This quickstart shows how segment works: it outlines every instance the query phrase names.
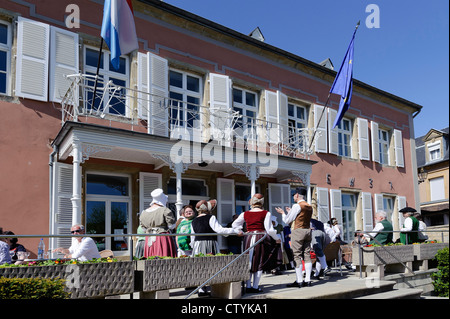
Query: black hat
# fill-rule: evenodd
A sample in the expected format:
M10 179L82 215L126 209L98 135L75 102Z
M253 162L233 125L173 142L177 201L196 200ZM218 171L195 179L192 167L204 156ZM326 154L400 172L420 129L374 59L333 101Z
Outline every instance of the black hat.
M301 194L299 195L305 196L307 195L307 191L306 188L302 187L297 187L296 189L296 193Z
M412 213L417 212L414 208L410 207L405 207L401 209L400 208L399 212L404 213L410 213L410 212Z

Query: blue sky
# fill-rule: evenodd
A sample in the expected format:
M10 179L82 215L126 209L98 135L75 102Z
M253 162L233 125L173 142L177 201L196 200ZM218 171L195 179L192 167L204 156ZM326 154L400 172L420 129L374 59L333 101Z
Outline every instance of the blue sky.
M442 129L449 126L449 0L420 1L416 0L322 0L312 1L294 0L165 0L165 2L247 35L257 26L261 29L267 43L317 63L330 57L336 70L339 69L356 24L360 19L361 23L356 36L354 59L354 78L373 86L423 106L422 110L414 121L416 137L425 135L431 128ZM379 28L367 28L366 19L374 12L365 10L370 3L379 7Z

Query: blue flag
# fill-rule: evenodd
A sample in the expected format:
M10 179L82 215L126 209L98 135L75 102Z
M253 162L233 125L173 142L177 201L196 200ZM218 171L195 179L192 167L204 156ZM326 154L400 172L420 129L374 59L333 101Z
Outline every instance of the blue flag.
M353 64L354 42L356 32L359 25L359 21L358 24L353 34L350 44L348 48L342 64L338 72L329 93L339 94L341 97L339 105L339 109L335 120L333 124L333 129L339 124L350 105L352 96L353 80Z

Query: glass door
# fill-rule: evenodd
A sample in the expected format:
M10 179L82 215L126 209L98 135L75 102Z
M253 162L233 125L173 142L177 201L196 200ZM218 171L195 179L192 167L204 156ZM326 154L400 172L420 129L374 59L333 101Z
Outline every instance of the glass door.
M117 176L102 174L87 174L86 196L86 234L115 234L115 236L109 237L92 237L96 243L99 251L106 249L114 251L116 255L121 255L123 252L128 250L129 238L122 235L128 233L131 207L131 198L129 188L129 176Z
M343 220L342 222L344 234L342 239L346 242L350 242L354 239L355 225L356 199L355 194L350 194L342 193L342 216Z

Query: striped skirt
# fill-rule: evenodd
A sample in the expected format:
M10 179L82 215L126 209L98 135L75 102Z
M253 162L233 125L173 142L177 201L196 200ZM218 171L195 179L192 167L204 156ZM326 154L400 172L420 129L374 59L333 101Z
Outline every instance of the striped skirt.
M282 265L282 256L281 245L276 243L273 237L267 236L263 241L253 248L249 250L248 254L250 255L250 272L253 273L260 271L269 271L274 269L281 265ZM250 247L265 235L260 234L255 235L247 235L245 238L245 250Z

